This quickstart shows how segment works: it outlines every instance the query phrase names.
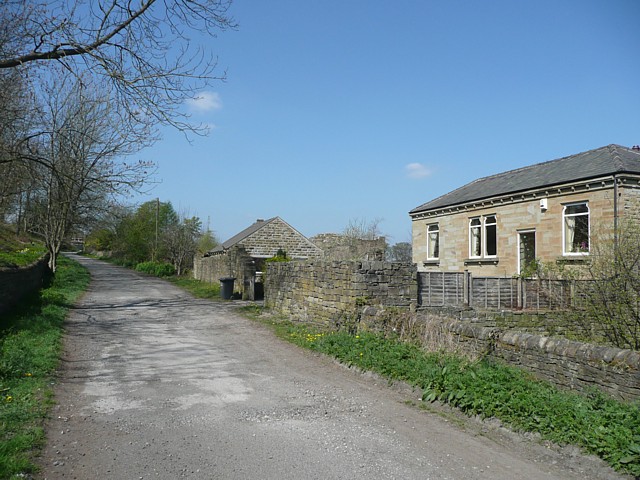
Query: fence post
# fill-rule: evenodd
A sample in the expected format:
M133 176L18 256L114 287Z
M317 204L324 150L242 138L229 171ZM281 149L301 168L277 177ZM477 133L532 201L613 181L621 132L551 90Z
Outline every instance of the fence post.
M525 283L523 278L524 277L521 276L517 277L516 289L517 287L517 307L523 310L525 301L524 287Z
M471 285L471 273L465 269L463 277L463 302L466 307L471 306L471 297L470 293Z

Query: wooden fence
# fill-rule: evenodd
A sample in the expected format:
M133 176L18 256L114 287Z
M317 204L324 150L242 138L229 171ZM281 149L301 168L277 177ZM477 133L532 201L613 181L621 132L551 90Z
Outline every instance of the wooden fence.
M575 305L578 300L575 287L575 281L560 280L525 279L517 277L475 277L469 272L418 272L418 302L419 306L446 307L468 306L489 309L536 309L567 308Z

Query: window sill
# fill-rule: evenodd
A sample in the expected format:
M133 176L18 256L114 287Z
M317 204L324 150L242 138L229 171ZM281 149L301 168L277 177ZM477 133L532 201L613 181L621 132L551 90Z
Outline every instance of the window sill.
M556 262L558 264L583 264L589 262L590 258L588 254L581 254L579 255L566 255L557 259Z
M464 260L464 264L467 265L496 265L500 262L499 261L498 257L493 257L489 258L468 258Z
M439 266L440 264L440 260L438 259L431 259L423 261L423 266Z

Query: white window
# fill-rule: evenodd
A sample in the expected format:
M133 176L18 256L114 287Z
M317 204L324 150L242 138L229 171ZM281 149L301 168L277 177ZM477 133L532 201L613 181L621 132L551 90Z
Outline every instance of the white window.
M470 243L470 254L469 254L471 258L477 258L481 257L482 250L481 243L481 229L482 225L481 218L471 218L470 221L469 233Z
M589 241L590 226L589 215L589 209L587 201L580 203L565 205L563 212L563 254L568 255L588 255L590 246Z
M490 216L484 217L484 237L485 241L484 244L485 246L484 255L488 257L495 257L497 254L497 223L495 214Z
M432 224L427 227L428 232L427 239L427 259L439 259L439 224Z
M469 254L470 258L497 257L497 219L495 215L489 215L487 216L471 218L469 225Z

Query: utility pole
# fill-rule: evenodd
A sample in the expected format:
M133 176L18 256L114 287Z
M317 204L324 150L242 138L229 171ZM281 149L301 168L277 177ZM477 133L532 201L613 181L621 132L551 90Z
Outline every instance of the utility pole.
M159 212L160 206L159 197L157 197L156 201L155 222L155 239L153 252L152 257L152 261L155 261L158 248L158 230L159 216Z

